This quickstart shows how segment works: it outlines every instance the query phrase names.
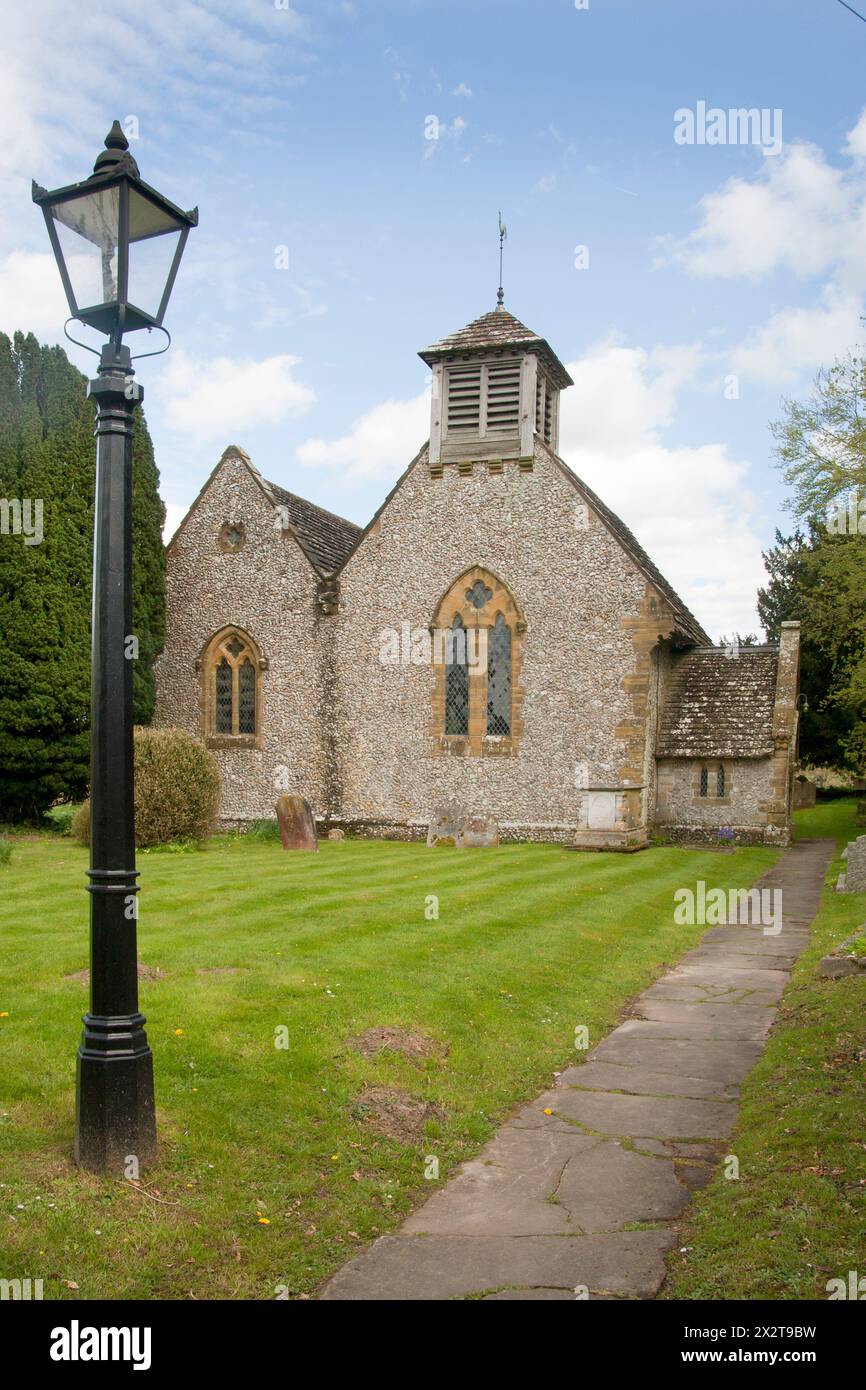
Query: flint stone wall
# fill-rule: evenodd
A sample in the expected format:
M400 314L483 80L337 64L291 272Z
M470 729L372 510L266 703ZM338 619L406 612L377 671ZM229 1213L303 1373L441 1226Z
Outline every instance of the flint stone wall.
M261 681L260 748L214 749L222 782L221 823L274 818L275 799L282 792L301 794L321 815L326 779L327 749L322 735L323 625L332 621L319 613L316 600L316 575L292 535L274 527L276 512L240 458L227 457L200 504L189 513L167 556L166 647L156 666L158 694L154 723L177 726L202 735L201 676L195 665L210 637L227 625L238 625L254 639L268 664ZM218 532L225 521L243 522L246 542L238 552L223 552L218 545Z
M659 759L657 767L657 799L654 827L671 838L701 838L694 832L704 832L703 838L716 839L718 829L732 828L738 842L759 842L767 825L766 806L772 795L773 758L767 757L758 759ZM714 789L716 768L721 760L726 772L726 797L722 800L711 797L702 798L696 795L702 765L709 768L710 791Z

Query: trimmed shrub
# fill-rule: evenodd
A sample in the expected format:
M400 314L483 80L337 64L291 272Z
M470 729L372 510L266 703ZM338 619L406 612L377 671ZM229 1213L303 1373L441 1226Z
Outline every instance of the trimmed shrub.
M140 849L177 842L201 841L212 832L219 808L220 780L216 761L202 742L183 730L175 728L146 728L136 728L134 736L136 843ZM90 809L88 800L74 815L70 832L81 844L88 844L90 836Z

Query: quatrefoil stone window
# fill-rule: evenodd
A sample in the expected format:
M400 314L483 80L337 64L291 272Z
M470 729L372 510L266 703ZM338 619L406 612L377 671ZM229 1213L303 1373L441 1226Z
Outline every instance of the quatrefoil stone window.
M466 591L466 598L471 605L477 610L481 610L492 597L492 591L483 581L479 579Z
M245 541L245 530L242 522L226 522L221 529L219 536L219 548L225 552L239 551L243 546Z

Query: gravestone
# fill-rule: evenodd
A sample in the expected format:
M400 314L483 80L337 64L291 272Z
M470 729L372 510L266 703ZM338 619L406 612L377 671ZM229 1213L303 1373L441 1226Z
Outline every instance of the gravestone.
M498 825L491 820L478 816L466 816L456 842L458 847L495 847L499 845L499 834Z
M299 795L281 795L276 804L276 809L282 845L285 850L317 851L318 847L314 820L310 806L306 799Z
M866 936L866 926L861 926L820 961L820 973L827 978L834 978L863 973L866 969L866 955L858 954L857 948L863 943Z
M496 847L499 843L499 832L497 824L488 818L467 813L464 809L454 804L450 804L441 807L434 812L429 825L427 841L428 847L453 847L457 848Z
M345 838L345 832L339 828L333 828L328 831L328 835L327 837L329 841L343 841Z
M866 835L861 835L847 846L847 868L845 878L845 891L850 893L866 891Z
M816 804L816 784L805 777L796 777L793 784L793 810L814 808Z

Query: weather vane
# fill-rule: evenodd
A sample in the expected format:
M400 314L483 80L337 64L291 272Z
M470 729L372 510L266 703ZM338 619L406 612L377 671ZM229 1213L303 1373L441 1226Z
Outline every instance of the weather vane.
M504 242L507 238L507 228L502 219L502 214L500 209L499 216L500 258L500 282L497 299L499 308L504 307L503 269Z

